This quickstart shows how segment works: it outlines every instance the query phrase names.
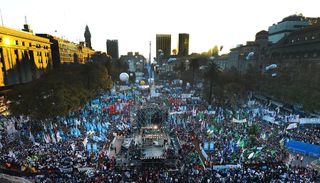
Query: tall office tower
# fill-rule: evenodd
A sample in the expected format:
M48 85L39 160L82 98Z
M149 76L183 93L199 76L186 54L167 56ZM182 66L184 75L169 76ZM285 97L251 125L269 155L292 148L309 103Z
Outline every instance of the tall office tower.
M109 40L108 38L107 43L107 54L111 56L113 60L114 59L118 59L119 57L119 51L118 44L118 40Z
M171 35L169 34L157 34L156 37L156 58L159 58L159 56L161 52L163 53L163 57L169 57L171 54Z
M181 56L187 56L189 53L189 34L184 33L180 33L179 36L179 48L178 52L179 50L178 55Z

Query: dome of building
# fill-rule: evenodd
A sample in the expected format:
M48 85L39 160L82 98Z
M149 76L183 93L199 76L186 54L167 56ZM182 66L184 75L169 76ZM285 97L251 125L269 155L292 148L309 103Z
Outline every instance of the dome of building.
M301 14L297 15L293 15L286 17L282 20L282 22L289 21L301 21L305 20L305 17Z

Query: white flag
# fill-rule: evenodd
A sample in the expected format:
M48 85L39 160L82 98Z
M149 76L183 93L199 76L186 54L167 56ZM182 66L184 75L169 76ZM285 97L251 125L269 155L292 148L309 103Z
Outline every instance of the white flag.
M52 133L51 136L52 142L55 143L56 143L56 139L54 133Z
M86 147L88 140L88 138L86 137L83 142L84 146Z
M14 152L11 150L10 149L8 156L14 158L16 157Z
M49 135L47 134L45 135L44 136L44 140L46 143L50 143L51 140Z
M72 150L75 151L75 144L72 143L71 146Z
M60 135L59 131L57 131L56 136L57 142L60 142L62 138Z
M34 144L35 142L35 141L34 137L30 131L29 134L29 138Z

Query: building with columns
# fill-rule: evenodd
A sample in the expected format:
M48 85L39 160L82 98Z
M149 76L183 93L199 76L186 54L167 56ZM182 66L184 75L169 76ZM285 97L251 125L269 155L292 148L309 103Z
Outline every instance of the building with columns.
M5 86L23 83L31 81L40 77L46 70L52 68L51 45L50 39L41 37L34 35L29 25L25 24L23 31L13 29L1 26L0 27L0 86Z

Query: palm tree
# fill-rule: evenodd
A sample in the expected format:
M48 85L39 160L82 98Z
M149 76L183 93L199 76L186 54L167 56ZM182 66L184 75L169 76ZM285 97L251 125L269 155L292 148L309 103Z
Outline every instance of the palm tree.
M220 72L217 65L214 63L210 63L208 66L208 67L204 74L204 80L205 78L208 82L209 80L209 92L208 103L210 104L212 103L212 99L213 87L214 82L218 81L219 74Z
M200 66L199 61L199 59L197 58L193 58L195 59L191 59L190 62L190 66L192 69L192 83L194 86L195 71L198 70L199 66Z
M174 68L174 70L180 73L180 78L179 76L180 80L182 76L182 72L185 71L186 67L183 61L179 61L181 62L177 64Z

